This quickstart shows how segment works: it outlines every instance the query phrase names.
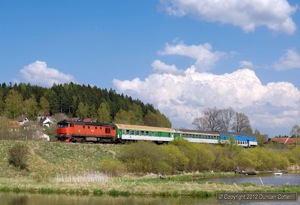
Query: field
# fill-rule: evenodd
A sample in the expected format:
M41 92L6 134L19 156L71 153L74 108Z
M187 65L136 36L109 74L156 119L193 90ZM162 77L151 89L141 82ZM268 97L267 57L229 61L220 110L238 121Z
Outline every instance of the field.
M112 177L101 172L100 163L106 159L113 159L121 149L122 145L102 144L80 144L54 143L34 141L0 141L0 191L5 192L55 193L74 194L95 194L93 195L107 194L116 196L121 194L126 196L133 195L170 196L180 196L184 195L202 197L214 196L218 191L234 191L238 192L251 191L295 191L300 192L298 187L262 187L251 184L245 184L239 185L235 184L229 185L224 184L208 183L204 181L199 182L197 179L232 176L233 172L227 173L223 172L213 173L208 172L200 173L183 173L175 175L167 175L162 179L158 178L157 174L149 174L141 176L131 175L127 173L119 176ZM21 144L29 146L29 156L27 160L27 168L24 170L20 170L9 163L9 149L17 144Z

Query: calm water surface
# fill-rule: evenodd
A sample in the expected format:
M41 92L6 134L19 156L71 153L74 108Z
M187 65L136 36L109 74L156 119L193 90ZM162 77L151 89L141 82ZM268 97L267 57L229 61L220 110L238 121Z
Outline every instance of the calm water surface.
M298 174L284 174L280 176L270 175L266 175L262 176L256 175L251 176L237 175L236 177L226 178L208 179L204 181L213 182L222 182L228 184L230 184L237 183L235 184L252 183L258 185L278 186L285 185L300 185L300 175Z
M229 202L222 201L218 201L214 198L205 199L201 199L189 197L180 197L174 198L168 197L164 198L156 197L112 197L104 195L102 196L92 196L60 195L51 194L47 195L46 194L8 193L0 193L0 205L201 205L205 204L212 205L231 205L229 204L238 205L300 205L300 198L298 195L298 201L292 202L251 202L227 201ZM265 176L239 176L230 178L210 179L205 181L213 182L234 183L253 183L259 185L271 185L278 186L286 184L293 185L300 185L300 175L285 174L281 176L275 176L271 175Z
M292 205L299 205L300 201L299 197L297 202L242 202L234 201L230 202L218 201L214 198L205 199L189 198L166 198L126 197L95 196L79 196L61 195L57 195L27 194L5 193L0 193L0 204L3 205L207 205L231 205L229 204L238 205L277 205L285 205L283 204Z

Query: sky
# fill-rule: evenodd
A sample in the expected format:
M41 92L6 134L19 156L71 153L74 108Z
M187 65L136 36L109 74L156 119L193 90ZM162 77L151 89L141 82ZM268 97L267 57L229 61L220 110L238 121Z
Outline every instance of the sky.
M278 135L289 135L293 125L300 125L300 35L299 31L300 19L299 0L254 0L250 1L230 0L125 0L27 0L0 0L0 83L28 83L45 87L51 87L53 83L60 84L71 82L114 90L153 105L169 118L174 128L193 128L192 121L201 116L204 109L215 107L221 109L230 107L248 116L253 130L257 129L263 134L267 134L271 137Z

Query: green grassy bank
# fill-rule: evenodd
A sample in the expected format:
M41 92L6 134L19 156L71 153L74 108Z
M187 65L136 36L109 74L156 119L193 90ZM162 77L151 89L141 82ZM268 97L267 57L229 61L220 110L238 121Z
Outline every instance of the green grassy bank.
M0 141L0 192L15 192L69 194L84 195L99 195L106 194L114 196L146 195L151 196L169 196L173 197L180 196L207 197L215 196L217 192L233 191L238 192L264 192L268 191L277 192L295 192L300 193L300 186L286 186L278 187L264 186L264 187L251 184L244 184L240 185L234 184L209 183L204 180L200 181L198 179L205 178L233 176L233 173L213 173L209 172L188 174L166 175L163 179L159 179L156 174L152 174L141 176L130 175L130 172L116 177L108 176L102 173L100 165L103 159L113 159L119 152L123 145L101 144L82 144L54 143L34 141ZM17 143L24 144L29 147L29 152L26 169L20 170L9 163L9 150Z

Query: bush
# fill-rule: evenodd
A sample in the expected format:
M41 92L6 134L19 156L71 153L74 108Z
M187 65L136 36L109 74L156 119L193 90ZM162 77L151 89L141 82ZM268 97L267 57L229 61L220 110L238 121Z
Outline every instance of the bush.
M175 138L170 144L175 145L183 154L188 160L188 164L186 170L187 171L198 171L197 166L197 151L193 143L190 142L184 139L177 137L179 138Z
M167 153L166 162L171 166L169 167L173 168L172 172L181 171L186 171L189 163L189 159L179 150L177 146L170 144L164 147Z
M100 171L108 175L113 176L117 176L125 172L126 170L125 165L121 162L115 159L106 158L101 160L99 166L100 164Z
M212 150L212 146L214 146L215 145L199 144L194 144L195 149L196 147L197 155L197 169L200 171L205 171L212 170L213 168L213 163L216 159L216 158Z
M28 146L21 144L15 144L9 151L9 163L22 170L27 168L27 160L29 152L29 150Z
M151 142L145 142L141 141L136 143L132 143L123 147L122 148L120 155L120 159L125 162L128 168L128 170L134 172L143 174L144 173L163 173L170 172L172 168L165 163L167 155L167 153L165 149L163 149L163 146L159 146Z

